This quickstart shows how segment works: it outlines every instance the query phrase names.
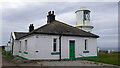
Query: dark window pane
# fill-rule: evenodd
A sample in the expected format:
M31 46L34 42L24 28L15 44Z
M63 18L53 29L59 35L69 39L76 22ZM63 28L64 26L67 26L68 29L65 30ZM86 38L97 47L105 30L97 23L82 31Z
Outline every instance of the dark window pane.
M85 50L87 50L87 39L85 39Z
M27 40L25 40L25 50L27 50Z
M53 40L53 51L56 51L57 49L57 39L55 37Z
M90 12L88 11L84 11L84 20L90 20Z
M57 39L54 39L54 41L55 43Z
M54 43L53 50L54 51L56 51L56 43Z

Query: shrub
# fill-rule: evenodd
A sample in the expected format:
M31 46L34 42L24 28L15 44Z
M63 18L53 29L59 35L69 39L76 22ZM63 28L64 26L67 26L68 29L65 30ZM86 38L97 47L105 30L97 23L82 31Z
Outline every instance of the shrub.
M8 57L12 56L11 57L13 56L11 52L12 51L3 51L3 53L2 54Z

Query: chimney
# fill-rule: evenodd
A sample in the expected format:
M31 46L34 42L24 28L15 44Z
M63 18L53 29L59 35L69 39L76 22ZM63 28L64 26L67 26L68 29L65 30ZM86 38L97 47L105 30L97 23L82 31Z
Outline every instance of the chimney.
M29 32L30 32L34 30L34 28L33 24L30 24L29 28Z
M50 23L54 21L55 19L54 11L53 10L51 14L51 11L49 11L47 17L47 23Z

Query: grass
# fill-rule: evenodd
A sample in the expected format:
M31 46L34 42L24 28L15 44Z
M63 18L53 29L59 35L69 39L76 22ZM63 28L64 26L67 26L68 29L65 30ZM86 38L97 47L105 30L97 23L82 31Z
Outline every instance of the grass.
M3 49L2 50L2 55L6 56L7 58L12 57L13 57L13 56L11 52L12 51L8 51L8 52Z
M37 63L37 61L30 61L33 63Z
M109 64L118 65L120 66L120 63L118 63L118 59L119 61L118 56L120 53L120 52L113 52L108 54L101 52L102 53L98 53L98 57L96 58L89 58L86 60L92 61L105 63Z
M0 45L0 53L2 51L2 47Z

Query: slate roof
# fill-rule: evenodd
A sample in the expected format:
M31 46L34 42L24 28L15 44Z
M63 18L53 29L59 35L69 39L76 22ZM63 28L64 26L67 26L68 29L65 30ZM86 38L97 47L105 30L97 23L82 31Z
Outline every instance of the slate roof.
M56 20L52 22L43 26L36 29L29 33L21 33L19 37L20 38L16 38L19 39L25 37L32 34L45 34L58 35L71 36L75 36L88 37L93 37L97 38L100 36L90 33L91 32L87 32L78 28L68 25L59 21L56 21Z
M29 33L23 32L14 32L16 39L18 39L28 34Z

